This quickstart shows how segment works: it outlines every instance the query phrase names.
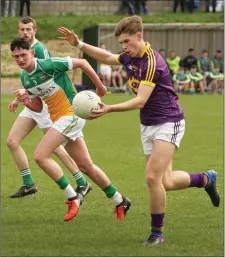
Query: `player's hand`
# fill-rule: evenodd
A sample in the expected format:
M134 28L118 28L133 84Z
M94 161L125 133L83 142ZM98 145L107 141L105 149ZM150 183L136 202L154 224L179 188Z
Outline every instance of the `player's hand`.
M24 103L25 100L29 99L29 95L27 91L28 90L23 89L19 89L15 91L14 92L14 93L19 101Z
M15 113L18 107L18 102L14 100L8 105L8 109L10 112L14 112Z
M107 88L104 86L100 86L102 87L97 87L96 90L96 94L101 97L105 95L107 91Z
M64 27L60 27L56 30L64 36L62 37L58 37L58 39L65 40L66 40L73 46L77 46L79 43L79 37L72 31L74 30L70 30Z
M99 110L92 110L92 112L88 117L89 120L92 120L102 116L103 115L108 112L109 108L108 106L101 102L97 103L99 104L100 108Z

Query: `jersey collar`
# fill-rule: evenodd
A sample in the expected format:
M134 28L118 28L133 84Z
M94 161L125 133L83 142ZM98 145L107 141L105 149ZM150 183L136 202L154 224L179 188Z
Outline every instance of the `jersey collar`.
M31 49L38 41L36 38L31 46Z
M141 58L142 58L144 54L145 54L150 47L150 46L149 42L145 42L145 46L143 50L142 49Z

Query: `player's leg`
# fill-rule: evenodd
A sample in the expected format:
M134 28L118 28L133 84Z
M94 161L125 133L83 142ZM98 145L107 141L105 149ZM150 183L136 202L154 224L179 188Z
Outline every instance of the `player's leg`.
M52 126L48 131L43 137L35 151L35 160L41 169L45 171L58 185L64 192L66 197L69 200L66 202L68 205L68 212L63 219L66 221L70 220L77 215L79 208L80 204L82 203L83 197L75 192L66 176L63 173L61 168L54 160L50 158L50 156L56 148L60 145L67 139L64 135L54 128Z
M75 141L71 140L69 141L65 147L65 148L73 159L74 159L81 171L83 172L102 189L108 198L112 199L116 206L117 219L120 220L124 220L127 210L130 208L131 202L120 194L117 190L115 186L111 183L109 179L106 175L99 167L94 164L93 163L91 158L84 140L83 137L79 136L81 137L77 137Z
M162 231L164 223L164 218L166 210L166 191L163 184L163 179L165 172L166 168L172 159L175 150L175 146L171 143L163 140L154 140L151 156L147 157L146 172L146 179L148 187L149 195L150 218L151 222L151 232L149 238L145 242L145 244L153 245L158 244L162 244L164 241Z
M217 79L213 79L211 83L212 91L213 94L216 94L217 93L218 85L218 80Z
M76 180L77 186L76 192L81 193L81 191L86 194L92 190L92 188L91 184L87 182L87 181L80 170L79 169L77 165L74 161L69 155L65 149L62 145L60 145L55 149L53 153L61 160L66 167L71 173L74 179ZM44 128L43 130L44 134L48 132L47 131L51 128Z
M31 118L23 116L18 116L11 129L7 138L7 145L10 151L18 169L19 169L23 180L23 184L21 188L14 194L13 194L9 197L14 198L23 197L27 195L32 194L37 192L37 190L32 177L27 157L23 149L20 145L20 142L33 130L36 125L36 122Z
M205 92L205 90L204 85L202 79L201 82L200 80L198 84L200 89L201 94L204 94Z

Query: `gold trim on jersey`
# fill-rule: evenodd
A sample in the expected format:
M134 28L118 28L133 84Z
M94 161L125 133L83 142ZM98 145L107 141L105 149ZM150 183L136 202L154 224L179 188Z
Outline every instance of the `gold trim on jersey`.
M155 87L155 83L154 83L151 81L152 82L148 81L143 81L143 79L140 83L140 84L148 86Z
M116 55L116 62L119 64L121 64L119 60L120 55Z

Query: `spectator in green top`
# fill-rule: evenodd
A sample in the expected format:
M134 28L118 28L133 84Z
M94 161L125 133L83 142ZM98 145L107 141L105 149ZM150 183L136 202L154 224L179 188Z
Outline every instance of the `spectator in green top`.
M206 89L207 85L207 81L208 75L210 71L213 71L213 63L210 59L209 57L208 59L208 54L207 50L203 49L205 50L202 50L200 59L198 60L197 64L199 72L203 75L203 80L204 86Z
M223 73L224 71L224 61L222 56L222 52L221 50L217 50L215 55L213 59L213 62L214 66L219 66L220 68L220 72Z
M174 88L177 93L182 92L180 91L184 91L185 93L189 91L189 86L190 88L189 82L190 84L190 79L188 75L184 73L184 68L182 67L180 67L177 73L178 74L174 74L172 79Z
M178 55L177 57L175 51L171 50L169 53L169 57L165 59L167 60L166 61L170 70L172 76L177 73L177 70L178 72L180 66L179 65L180 61L180 57Z
M190 84L190 88L189 92L192 93L194 93L196 91L200 91L203 95L205 92L205 90L203 82L203 75L201 73L197 72L197 67L198 66L195 65L191 66L190 73L189 71L188 75L191 81Z
M220 74L220 66L215 65L214 69L211 73L210 71L209 76L210 82L209 87L210 85L212 89L212 93L215 94L219 91L220 89L221 93L224 87L224 76L221 72Z

